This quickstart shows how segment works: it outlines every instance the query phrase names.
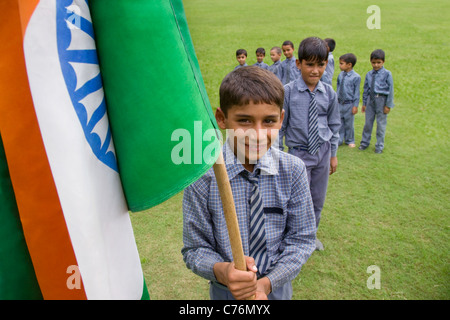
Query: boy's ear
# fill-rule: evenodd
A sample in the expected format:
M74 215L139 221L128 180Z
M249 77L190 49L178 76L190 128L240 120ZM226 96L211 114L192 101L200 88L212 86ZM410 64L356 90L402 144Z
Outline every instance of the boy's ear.
M296 65L299 70L301 70L301 61L298 59L296 59Z
M226 129L226 117L223 111L219 108L217 108L215 115L216 120L219 127L224 130Z

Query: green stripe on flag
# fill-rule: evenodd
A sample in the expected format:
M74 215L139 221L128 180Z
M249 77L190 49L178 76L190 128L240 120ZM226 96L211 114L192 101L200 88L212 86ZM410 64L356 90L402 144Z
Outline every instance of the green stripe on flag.
M0 236L0 300L16 300L43 299L36 277L32 263L25 240L13 189L11 182L4 149L2 140L0 136Z
M206 92L190 35L181 1L115 0L111 1L89 0L106 100L109 119L117 157L120 174L129 209L133 211L145 210L164 201L180 191L203 175L214 163L220 151L220 144L215 134L217 127Z

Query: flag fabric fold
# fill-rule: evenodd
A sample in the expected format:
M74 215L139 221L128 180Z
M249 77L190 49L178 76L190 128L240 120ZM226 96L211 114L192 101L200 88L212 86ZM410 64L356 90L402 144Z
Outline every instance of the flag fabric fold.
M109 115L118 161L118 166L129 209L133 211L144 210L158 204L179 192L206 172L216 161L221 146L216 134L217 127L206 92L181 1L112 0L114 1L89 0Z

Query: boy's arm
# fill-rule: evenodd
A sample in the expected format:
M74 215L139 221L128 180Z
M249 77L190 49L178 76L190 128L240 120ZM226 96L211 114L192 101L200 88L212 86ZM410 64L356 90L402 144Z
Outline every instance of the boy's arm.
M286 282L291 281L298 275L302 266L307 260L315 249L315 241L316 225L314 211L308 183L306 168L303 163L297 167L293 168L291 185L292 189L291 196L287 204L287 214L286 225L283 239L279 247L282 251L277 261L273 261L273 265L267 277L270 281L273 291L285 284Z
M392 108L394 107L394 101L393 103L394 97L394 85L393 80L392 73L389 72L387 79L387 83L389 86L389 93L386 99L386 106L391 109Z
M368 97L369 95L369 82L368 78L369 74L370 73L366 74L365 79L363 90L363 106L366 106Z
M356 108L359 106L360 94L360 86L361 80L360 76L354 78L354 91L352 96L354 97L353 103L353 107L357 107Z
M339 92L340 82L341 77L341 73L340 73L337 78L336 87L336 93Z
M283 108L285 112L283 121L281 129L279 131L279 150L284 151L283 137L285 136L286 130L289 123L289 91L285 85L284 89L285 89L284 103Z
M184 245L181 251L187 267L196 274L208 280L216 280L213 269L215 263L224 261L220 254L215 251L215 239L213 233L212 221L207 206L209 186L203 178L185 189L183 199L183 241Z
M328 125L330 129L333 134L330 140L331 146L331 157L336 157L337 153L339 138L339 131L341 124L340 118L340 114L337 101L337 94L333 91L328 95L331 97L328 108Z

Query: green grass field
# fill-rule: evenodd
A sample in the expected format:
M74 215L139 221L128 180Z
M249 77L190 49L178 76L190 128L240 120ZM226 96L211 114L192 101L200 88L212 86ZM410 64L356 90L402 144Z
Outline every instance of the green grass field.
M302 39L309 36L330 37L336 39L334 86L339 72L338 61L340 55L351 52L359 58L354 70L361 75L363 82L366 73L371 69L369 57L372 50L382 48L386 53L385 67L393 73L395 88L395 108L389 113L384 154L374 154L374 134L370 147L364 151L340 147L338 153L338 172L330 178L327 199L317 235L325 245L325 251L314 252L294 282L294 299L450 299L449 239L450 227L449 131L447 127L449 123L450 49L449 1L363 1L359 0L343 1L228 1L185 0L184 5L191 33L208 94L214 110L218 105L218 91L222 78L236 66L235 49L244 48L248 51L248 64L256 62L255 50L258 46L266 48L266 63L272 64L268 53L271 47L280 46L285 39L293 41L296 48ZM182 193L148 211L131 214L137 243L147 284L152 299L209 299L207 281L197 276L185 267L180 251L182 246ZM370 15L365 11L373 3L381 8L381 29L367 29L366 22ZM367 280L370 275L366 270L371 264L380 267L381 289L368 289ZM358 147L365 116L359 112L355 117L355 136Z

